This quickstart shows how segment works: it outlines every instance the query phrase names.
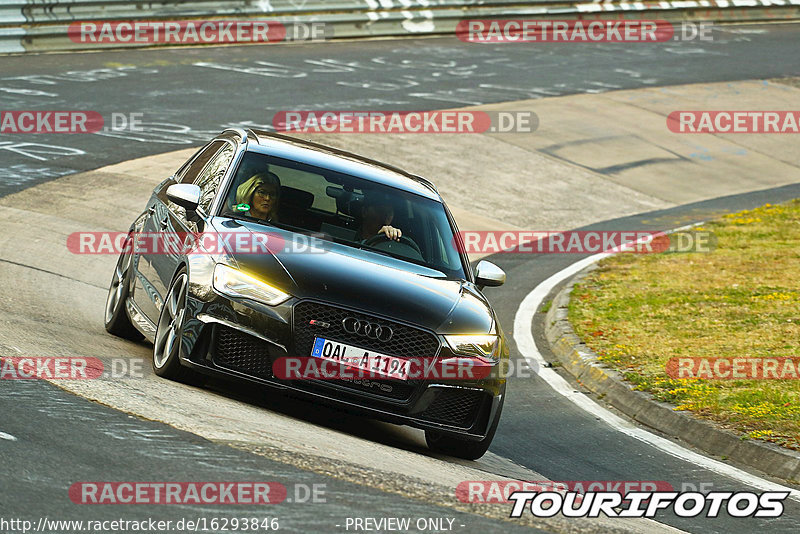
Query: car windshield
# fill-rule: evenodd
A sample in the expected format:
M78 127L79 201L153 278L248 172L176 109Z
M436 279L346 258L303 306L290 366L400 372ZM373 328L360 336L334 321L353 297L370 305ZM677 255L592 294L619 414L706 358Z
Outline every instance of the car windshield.
M439 271L449 278L464 279L464 272L453 229L440 202L415 194L338 172L253 152L246 152L225 195L220 214L227 217L257 221L397 258ZM380 231L383 226L391 226L403 232L400 240L390 240Z

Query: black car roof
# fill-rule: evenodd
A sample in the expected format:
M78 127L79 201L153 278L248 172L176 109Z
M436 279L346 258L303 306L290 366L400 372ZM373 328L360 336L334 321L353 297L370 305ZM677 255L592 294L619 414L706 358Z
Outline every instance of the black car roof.
M224 132L238 134L242 141L247 141L249 150L332 170L367 180L383 184L416 194L441 202L441 198L433 184L425 179L394 166L346 151L300 138L259 130L243 130L237 129Z

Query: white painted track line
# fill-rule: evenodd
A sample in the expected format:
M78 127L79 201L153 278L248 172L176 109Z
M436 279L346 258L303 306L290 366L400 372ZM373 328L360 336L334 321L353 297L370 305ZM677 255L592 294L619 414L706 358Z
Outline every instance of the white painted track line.
M609 411L578 391L551 368L546 367L547 363L539 351L532 333L532 323L535 312L546 297L558 284L576 274L588 266L610 255L606 252L583 259L556 273L541 283L523 299L516 313L513 327L514 339L519 351L531 367L538 370L539 376L549 384L555 391L564 396L580 408L598 418L616 430L652 446L672 456L763 491L788 491L791 499L800 502L800 491L764 479L732 466L687 449L663 437L656 435Z

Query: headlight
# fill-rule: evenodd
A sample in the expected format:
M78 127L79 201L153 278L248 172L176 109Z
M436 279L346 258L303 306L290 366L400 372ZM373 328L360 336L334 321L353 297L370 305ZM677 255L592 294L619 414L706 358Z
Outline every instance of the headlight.
M495 335L446 335L445 338L451 349L457 354L478 357L495 361L499 360L500 343L499 336Z
M266 283L227 265L217 264L214 271L213 285L216 290L228 296L252 299L272 306L280 304L289 299L289 295Z

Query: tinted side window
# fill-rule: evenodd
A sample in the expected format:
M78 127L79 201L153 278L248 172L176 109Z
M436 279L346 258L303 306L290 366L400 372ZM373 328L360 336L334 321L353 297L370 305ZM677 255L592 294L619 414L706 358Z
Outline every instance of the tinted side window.
M221 180L231 163L235 153L234 147L229 143L224 143L224 147L216 154L197 178L194 183L201 188L201 193L200 208L207 213L215 196Z
M208 143L194 152L191 157L187 159L175 173L172 174L173 178L179 180L179 178L185 174L190 165L198 155L202 152L207 148Z
M224 141L214 141L201 151L191 164L184 166L178 173L177 179L179 183L183 183L188 184L195 183L198 176L209 161L225 143Z

